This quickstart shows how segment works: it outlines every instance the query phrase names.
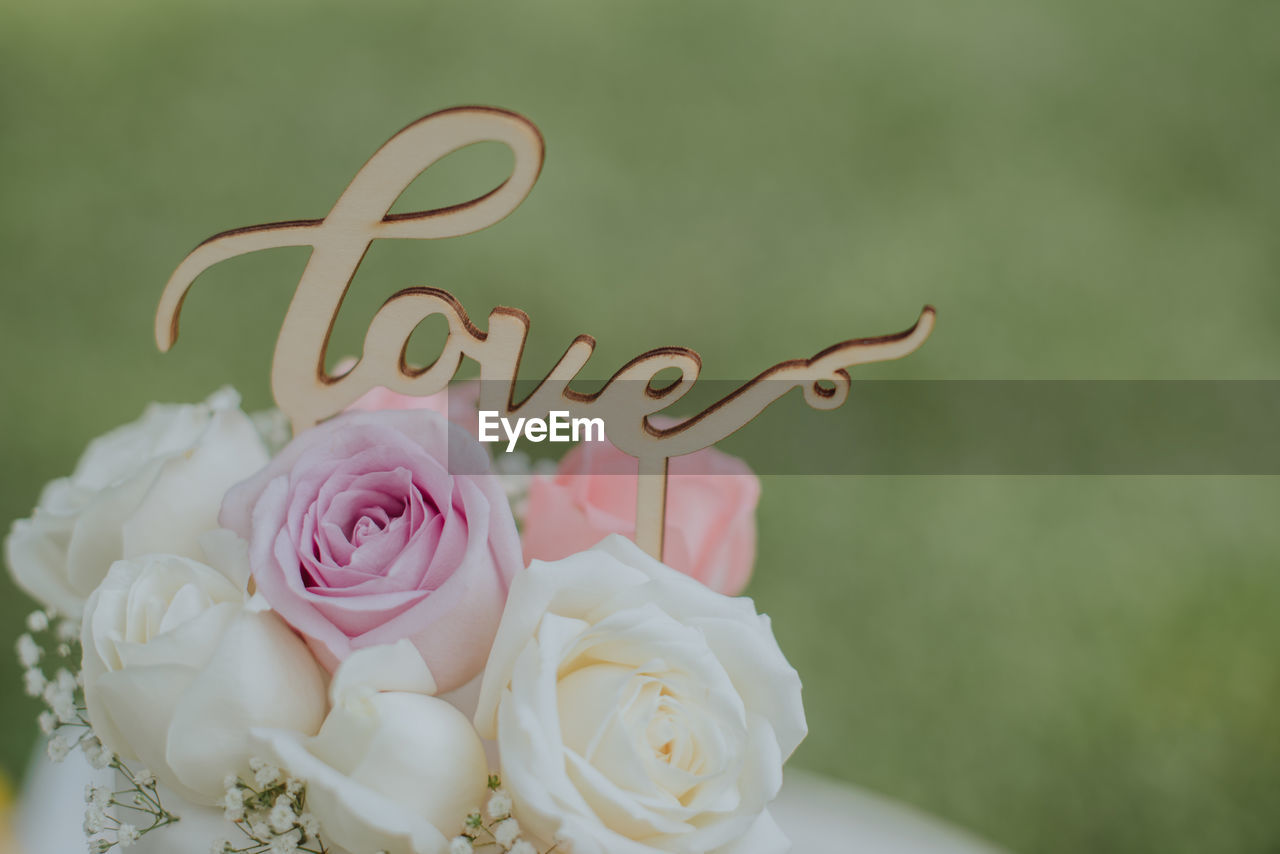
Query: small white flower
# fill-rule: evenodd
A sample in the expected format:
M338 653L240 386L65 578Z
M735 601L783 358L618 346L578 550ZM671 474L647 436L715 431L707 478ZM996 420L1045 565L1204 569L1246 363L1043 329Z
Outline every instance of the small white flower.
M266 822L254 820L249 822L249 826L250 832L255 838L263 840L270 838L272 835L270 828Z
M50 706L57 719L63 723L72 723L76 721L78 716L78 711L75 705L74 698L71 694L64 692L56 692L51 699Z
M266 789L279 783L282 775L281 770L275 765L259 758L252 758L250 762L250 766L254 773L255 783L259 789Z
M52 680L45 687L42 693L43 698L61 722L68 723L75 722L78 718L78 711L75 704L75 693L77 686L75 676L66 669L60 669Z
M509 850L509 854L538 854L536 847L531 843L522 839L518 839Z
M111 765L114 760L114 756L102 744L94 735L82 741L81 746L86 757L93 768L101 770Z
M24 684L25 692L28 696L35 697L41 697L48 683L42 671L37 667L27 669L24 673Z
M449 854L472 854L473 850L472 840L466 836L457 836L452 839L450 843Z
M52 762L59 763L66 759L74 745L61 735L56 735L49 739L47 747L48 755Z
M117 829L117 839L118 843L121 848L127 848L133 845L139 839L140 834L134 825L127 823L121 823Z
M79 685L77 674L74 674L65 668L60 668L55 675L55 680L61 691L69 692L74 692Z
M49 626L49 616L45 611L41 610L31 612L26 619L26 625L29 631L37 633L46 631Z
M233 774L227 774L223 780L223 786L224 790L230 790L239 787L239 781L237 776Z
M115 844L106 839L102 838L88 839L88 851L92 854L104 854Z
M156 779L154 775L149 769L143 767L134 773L134 779L137 785L144 788L152 786L156 783Z
M228 788L225 794L223 803L224 809L224 815L227 820L235 822L242 820L245 816L244 803L244 792L238 786Z
M503 789L497 789L493 793L487 804L487 813L491 819L499 820L509 817L512 811L512 802L508 793Z
M319 822L311 812L304 812L298 817L298 822L306 836L310 838L314 838L318 836L320 832Z
M58 721L56 715L49 711L44 711L39 714L37 719L38 725L42 733L47 736L52 735L58 725Z
M108 806L111 798L111 794L110 790L104 787L87 784L85 788L85 800L87 804L103 809Z
M268 817L268 821L272 830L277 834L287 833L294 826L297 817L289 798L285 795L281 795L276 798Z
M273 837L270 841L268 851L272 854L295 854L298 849L296 836L293 832L288 834Z
M71 642L77 640L80 635L80 626L78 622L70 619L64 619L58 622L56 632L58 640L64 642Z
M34 667L39 661L43 654L43 649L37 644L32 636L24 633L18 639L16 647L19 662L25 668Z
M107 821L107 817L104 810L100 807L95 805L90 805L86 810L83 825L84 832L88 835L96 834L101 832L105 829Z
M217 839L210 844L209 854L226 854L227 851L231 849L231 844L229 840L225 839Z
M509 849L520 836L520 826L516 819L512 818L507 818L496 825L493 830L494 838L502 848Z

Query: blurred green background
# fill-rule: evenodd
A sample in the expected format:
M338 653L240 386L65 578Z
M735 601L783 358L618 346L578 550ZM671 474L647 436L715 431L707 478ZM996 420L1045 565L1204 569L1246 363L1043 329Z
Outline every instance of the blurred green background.
M532 117L549 141L546 168L530 199L507 221L481 234L439 243L380 242L361 269L339 326L339 349L354 350L373 310L394 290L416 283L450 288L481 324L494 304L519 305L534 318L527 365L540 376L579 331L598 336L597 376L653 345L686 344L702 352L708 377L735 378L848 337L904 329L926 301L940 307L938 332L915 357L861 373L884 378L1280 378L1280 4L1263 0L862 2L844 0L495 3L8 0L0 11L0 363L3 367L1 518L27 515L44 481L68 472L88 439L137 415L148 400L193 400L232 382L254 407L268 404L269 354L306 251L278 250L221 264L195 285L176 350L162 358L151 343L151 317L164 280L193 244L222 229L272 220L323 216L356 169L392 133L421 114L460 103L498 104ZM1279 483L1275 478L769 478L765 484L755 596L804 678L812 733L794 761L924 808L1019 852L1259 852L1280 850ZM506 152L478 147L414 185L399 210L460 201L491 187L507 166ZM0 756L10 776L20 775L36 732L14 661L0 656ZM16 636L27 600L6 586L0 617Z

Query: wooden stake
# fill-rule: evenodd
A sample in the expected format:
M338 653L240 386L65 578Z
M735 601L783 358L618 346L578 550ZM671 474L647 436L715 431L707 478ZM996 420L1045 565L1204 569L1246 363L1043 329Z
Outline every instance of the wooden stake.
M636 532L635 543L658 560L662 560L664 544L666 494L668 479L668 457L640 457L639 462L639 474L637 488Z

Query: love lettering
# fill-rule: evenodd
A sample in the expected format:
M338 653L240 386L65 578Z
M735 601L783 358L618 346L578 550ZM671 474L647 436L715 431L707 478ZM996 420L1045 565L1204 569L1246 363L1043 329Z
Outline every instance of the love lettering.
M661 556L667 459L709 447L739 429L790 389L799 387L808 405L820 409L838 408L849 395L851 366L903 357L921 346L933 329L934 311L926 306L913 328L895 335L841 342L810 357L776 364L698 414L661 429L649 417L668 408L690 392L702 366L696 351L680 347L655 348L627 362L597 393L585 394L569 388L594 351L595 340L585 334L575 339L537 388L520 401L514 389L531 322L521 310L504 307L493 308L484 331L476 326L453 295L436 288L407 288L392 295L371 320L358 363L340 376L329 376L324 367L332 328L357 269L371 243L380 238L442 239L476 232L503 219L524 201L540 173L544 149L541 135L528 119L500 109L468 107L442 111L416 121L390 139L361 169L324 219L270 223L219 233L193 250L169 278L157 311L155 333L159 349L166 353L176 340L182 301L196 278L215 263L250 252L288 246L313 247L282 324L272 363L273 398L298 432L340 412L370 389L381 386L407 395L428 396L445 389L466 357L480 364L481 408L519 417L545 417L555 409L576 418L602 418L610 441L640 462L636 541L656 556ZM486 140L506 144L515 155L511 174L498 188L471 201L437 210L391 214L392 204L418 175L449 153ZM422 321L437 314L445 318L449 331L441 352L431 366L409 366L404 355L412 332ZM659 373L675 371L678 378L668 383L656 383Z

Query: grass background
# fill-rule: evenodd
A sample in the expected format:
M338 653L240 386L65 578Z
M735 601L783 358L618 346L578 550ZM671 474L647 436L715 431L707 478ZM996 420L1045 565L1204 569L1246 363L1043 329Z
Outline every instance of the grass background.
M532 117L548 139L548 161L534 194L514 216L487 232L446 242L383 241L362 267L338 330L339 347L354 348L372 312L390 292L414 283L446 286L482 321L494 304L520 305L534 318L527 364L540 376L578 331L597 335L599 376L653 345L688 344L703 353L707 377L734 378L845 338L905 328L925 301L941 310L936 336L911 360L868 368L861 376L904 378L1276 378L1280 357L1280 5L1259 0L1060 0L701 2L330 2L7 0L0 12L0 357L2 370L0 518L27 515L44 481L67 472L88 439L136 415L148 399L191 400L233 382L253 406L267 405L269 353L306 252L284 249L227 262L201 278L185 308L182 341L164 358L152 348L150 318L166 276L194 243L230 226L324 214L355 170L392 132L424 113L465 102L501 105ZM805 680L812 734L794 761L920 806L1019 852L1263 852L1280 850L1279 483L1271 478L771 478L765 484L755 596ZM489 188L506 168L503 152L477 147L411 188L400 210L459 201ZM15 663L0 656L0 760L18 777L36 735ZM16 635L26 599L6 586L0 616Z

